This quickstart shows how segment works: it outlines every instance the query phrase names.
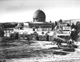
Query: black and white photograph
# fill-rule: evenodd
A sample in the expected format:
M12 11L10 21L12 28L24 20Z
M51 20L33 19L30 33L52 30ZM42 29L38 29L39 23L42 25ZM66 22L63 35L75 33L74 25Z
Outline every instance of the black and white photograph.
M0 62L80 62L80 0L0 0Z

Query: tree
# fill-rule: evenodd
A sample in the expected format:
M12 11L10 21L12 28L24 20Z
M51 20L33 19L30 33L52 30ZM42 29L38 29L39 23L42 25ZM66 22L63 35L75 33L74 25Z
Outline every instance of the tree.
M54 26L57 26L58 23L55 21Z
M73 24L72 22L71 28L75 28L74 22Z
M60 18L59 23L62 23L62 19L61 20Z

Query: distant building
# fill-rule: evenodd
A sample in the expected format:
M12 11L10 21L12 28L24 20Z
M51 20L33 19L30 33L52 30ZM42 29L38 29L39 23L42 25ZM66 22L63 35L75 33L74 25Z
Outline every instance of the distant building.
M33 22L29 22L29 28L32 28L34 32L36 28L37 31L41 30L42 31L52 31L54 27L54 23L48 22L46 22L46 17L45 13L41 10L37 10L34 14L33 18Z
M16 25L17 27L17 23L2 23L4 32L4 36L6 37L10 37L10 33L12 33L15 27Z

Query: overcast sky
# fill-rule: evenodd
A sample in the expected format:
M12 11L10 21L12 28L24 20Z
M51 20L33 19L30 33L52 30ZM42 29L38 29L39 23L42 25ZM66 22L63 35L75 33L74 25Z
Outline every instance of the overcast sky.
M46 21L51 21L49 20L54 21L61 19L64 19L62 20L67 19L80 19L80 0L0 0L0 22L22 22L33 21L33 15L36 10L40 9L44 11L46 15Z

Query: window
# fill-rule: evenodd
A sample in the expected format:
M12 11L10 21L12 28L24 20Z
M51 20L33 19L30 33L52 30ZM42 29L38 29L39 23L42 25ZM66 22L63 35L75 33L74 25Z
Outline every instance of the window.
M51 31L51 28L48 28L48 31Z
M33 28L33 31L35 31L35 28Z

